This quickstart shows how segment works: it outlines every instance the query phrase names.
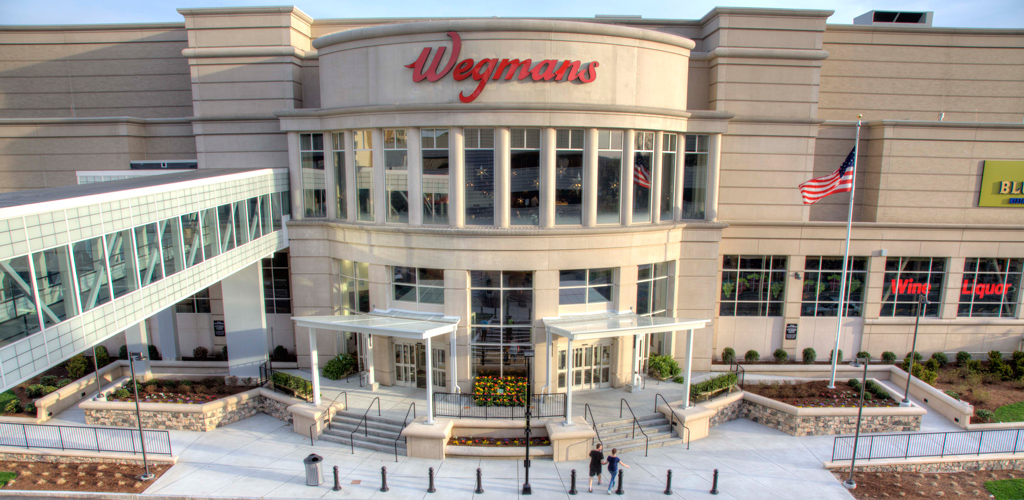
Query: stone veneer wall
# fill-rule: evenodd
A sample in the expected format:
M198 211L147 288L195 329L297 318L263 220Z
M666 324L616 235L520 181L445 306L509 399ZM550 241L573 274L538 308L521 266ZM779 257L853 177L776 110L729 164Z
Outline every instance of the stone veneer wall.
M294 421L292 415L288 410L290 404L263 395L260 388L249 391L201 405L185 405L150 403L142 404L140 414L143 427L153 429L164 429L183 430L204 432L248 418L262 412L290 424ZM92 425L123 427L136 427L138 423L134 408L94 408L106 404L91 402L84 410L86 423Z
M918 462L913 460L896 463L888 461L883 464L873 464L869 461L859 462L855 465L858 472L957 472L1015 470L1024 470L1024 458L987 460L983 457L946 457L941 461L930 460ZM849 469L849 461L827 463L829 469Z
M292 413L288 411L289 404L273 399L261 395L257 398L259 402L257 404L257 411L264 413L289 424L293 424L293 418Z
M29 452L24 453L10 452L0 452L0 461L11 462L37 462L60 463L106 463L124 465L141 465L143 462L141 455L138 459L85 456L36 454ZM157 464L172 463L151 455L148 458L150 464L157 463Z
M716 409L716 414L710 418L710 426L712 427L741 418L796 436L852 434L856 431L857 415L832 415L806 416L796 415L765 406L761 404L742 398ZM861 433L883 433L920 431L921 415L863 415L861 422Z

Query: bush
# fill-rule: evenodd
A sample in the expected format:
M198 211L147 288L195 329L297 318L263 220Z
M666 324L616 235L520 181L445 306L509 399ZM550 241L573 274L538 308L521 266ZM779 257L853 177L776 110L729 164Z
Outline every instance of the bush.
M974 414L981 419L986 420L990 420L994 418L994 412L984 409L977 409Z
M966 367L969 373L980 373L982 370L982 362L979 360L972 359L967 362Z
M1012 360L1015 365L1019 365L1024 364L1024 351L1014 351L1012 354Z
M119 347L119 358L123 360L127 360L128 358L128 349L126 345L124 345Z
M747 363L754 363L758 362L760 357L758 351L751 349L746 352L744 358Z
M849 386L855 391L859 392L860 390L860 381L854 378L852 378L847 381L847 385Z
M325 366L323 370L323 376L328 379L333 380L339 380L354 370L356 363L355 358L350 354L340 354L329 361Z
M923 366L919 364L915 364L912 370L913 376L918 378L926 383L930 385L934 385L937 379L938 374L934 371L928 370Z
M955 357L957 366L964 367L972 360L972 356L968 352L964 351L958 351Z
M985 391L981 391L975 390L977 391L973 391L973 397L978 403L982 405L986 403L990 400L990 396L989 392Z
M945 353L941 352L936 352L932 354L931 358L937 361L940 367L944 366L949 363L948 357Z
M108 351L105 346L97 346L95 349L96 362L99 367L103 367L110 363L110 359Z
M223 359L227 360L228 358L228 352L226 344L225 346L222 346L221 353Z
M860 351L855 355L858 359L862 358L866 358L871 359L871 356L869 352L865 351Z
M25 405L22 411L29 414L35 414L37 413L37 409L35 405L31 403Z
M737 377L735 373L727 373L704 381L691 385L690 392L690 400L691 404L697 401L699 396L706 393L710 393L718 391L722 389L730 388L737 383Z
M33 384L26 389L26 393L28 397L33 398L37 398L43 396L43 385L39 384Z
M4 408L10 401L19 401L18 397L11 391L9 390L0 394L0 409Z
M88 367L88 363L85 357L81 355L76 355L69 360L65 367L72 379L78 379L84 376Z
M676 360L669 356L660 356L656 355L650 357L648 361L648 370L652 375L661 380L666 380L679 375L681 370Z
M788 353L784 349L778 348L773 353L776 363L783 364L788 363Z
M1005 381L1013 380L1014 376L1014 372L1013 368L1009 365L1004 363L998 366L997 370L992 373L996 375L1002 380Z
M835 363L839 364L843 362L843 352L840 348L840 350L838 350L838 356ZM830 351L829 360L830 364L833 360L833 357L834 351Z
M927 360L924 364L927 370L936 371L940 368L940 364L939 363L936 359L932 358Z
M272 355L273 360L278 361L284 361L288 359L289 353L287 349L283 345L279 345L274 348Z
M276 386L286 388L290 390L297 395L301 397L307 397L312 395L312 387L311 382L299 377L282 372L273 372L272 381Z
M60 388L68 385L73 382L71 379L64 378L66 379L63 379L57 380L56 387Z
M200 360L205 359L208 355L208 351L204 346L198 346L193 351L193 358Z
M813 348L807 347L802 352L802 360L804 364L813 364L816 360L816 352Z
M179 389L185 387L190 387L193 385L192 381L188 380L182 380L178 382Z
M158 350L156 346L152 344L148 344L148 354L149 360L160 360L162 359Z
M722 362L725 363L731 364L735 362L736 356L735 350L730 347L725 347L722 352Z
M42 385L56 385L58 378L53 375L47 375L40 378L39 383Z
M923 357L920 353L916 351L911 351L913 352L909 352L905 355L905 359L909 359L911 355L913 355L915 364L917 363L921 363L923 359Z
M12 414L19 413L22 409L20 401L16 399L10 400L5 403L3 409L3 414Z
M952 390L947 390L946 389L945 394L955 399L960 399L960 394Z
M685 383L685 377L681 376L677 376L672 379L675 383L681 384Z
M890 398L889 393L879 384L873 380L868 380L865 386L866 390L879 399L885 400Z
M131 398L131 393L128 389L124 388L120 388L113 392L114 397L120 399L124 399Z
M894 352L890 351L884 351L881 358L883 363L888 364L895 364L897 356Z

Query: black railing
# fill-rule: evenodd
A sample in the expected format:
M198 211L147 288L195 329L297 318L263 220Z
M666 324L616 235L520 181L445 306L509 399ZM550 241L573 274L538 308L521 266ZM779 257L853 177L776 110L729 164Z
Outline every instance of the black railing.
M380 397L376 397L371 402L364 414L353 430L350 434L350 441L351 453L354 454L354 434L359 430L360 426L364 426L364 435L368 438L368 427L369 427L367 415L372 408L374 403L376 403L378 410L378 416L381 416L380 401Z
M347 391L341 391L328 406L324 413L322 415L324 425L331 429L331 423L333 415L331 415L331 411L336 403L338 398L342 395L345 395L344 404L345 410L348 410ZM317 417L310 426L309 433L312 447L314 444L314 427L321 421Z
M402 431L408 423L410 411L414 420L416 417L415 402L411 402L408 410L402 425ZM407 446L407 438L401 434L401 431L399 431L399 435L394 441L395 461L398 462L398 451L397 444L399 440L404 438Z
M510 419L525 418L526 405L510 406L487 405L486 401L495 396L491 395L480 396L466 393L433 393L434 417L477 418L491 419L489 418ZM531 418L543 418L564 417L566 413L566 394L554 393L556 394L533 394L531 400Z
M589 415L596 436L595 439L592 439L592 447L595 440L603 446L603 442L600 436L596 420L588 403L584 406L584 420L587 421L587 415Z
M678 428L676 429L677 435L681 434L685 442L688 451L690 448L690 431L686 425L678 418L664 396L657 392L655 396L654 412L658 414L658 397L664 402L666 407L668 408L670 416L670 429L677 425L682 428L684 432L680 433Z
M260 367L259 383L261 387L268 385L273 391L288 395L302 400L308 402L313 402L313 397L312 391L307 394L279 384L274 379L274 375L278 372L272 368L269 362L264 362ZM284 375L293 376L284 372L280 372Z
M636 417L628 402L624 398L620 398L620 418L622 418L623 412L623 403L630 412L633 420L632 435L631 439L636 439L636 431L638 427L645 440L645 456L648 456L649 446L649 437L643 429Z
M857 447L857 459L904 459L922 457L939 457L961 455L973 455L1024 452L1024 436L1019 428L999 430L967 431L862 435ZM832 460L850 460L853 454L854 436L839 436L834 439Z
M745 377L745 370L739 362L734 360L730 365L730 371L736 373L737 377L737 384L741 391L743 389Z
M0 445L28 448L39 448L68 450L141 454L142 450L139 430L129 429L9 423L0 423ZM143 430L147 454L172 455L168 430Z

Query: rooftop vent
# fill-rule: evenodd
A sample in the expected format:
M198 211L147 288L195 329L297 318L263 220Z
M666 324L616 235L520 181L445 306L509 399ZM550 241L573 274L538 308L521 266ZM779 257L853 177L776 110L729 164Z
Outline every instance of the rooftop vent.
M873 10L857 17L853 20L855 25L877 25L911 26L932 27L932 22L933 12L929 11L925 12L881 11L875 11Z

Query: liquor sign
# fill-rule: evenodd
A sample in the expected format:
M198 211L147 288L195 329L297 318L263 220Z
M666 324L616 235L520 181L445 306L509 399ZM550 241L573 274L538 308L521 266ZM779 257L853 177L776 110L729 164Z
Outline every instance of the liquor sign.
M418 83L424 80L435 82L452 73L453 79L459 81L471 78L479 83L470 96L460 91L459 98L462 103L469 103L476 99L490 80L520 81L571 82L590 83L596 79L599 63L595 61L585 64L578 60L565 60L543 59L534 63L533 59L484 58L477 61L471 58L459 60L462 44L460 35L454 30L447 34L452 40L452 52L446 65L438 72L438 68L448 47L438 47L435 56L430 61L431 47L425 47L415 61L405 66L413 70L412 80Z
M979 197L979 207L1001 207L1024 206L1024 161L984 161L982 185Z

